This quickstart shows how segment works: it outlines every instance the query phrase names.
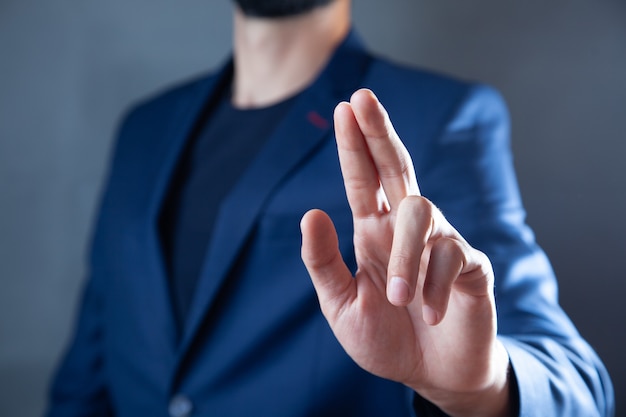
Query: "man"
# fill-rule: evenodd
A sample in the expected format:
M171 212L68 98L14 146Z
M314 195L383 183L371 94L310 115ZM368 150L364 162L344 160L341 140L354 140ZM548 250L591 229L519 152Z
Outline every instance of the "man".
M612 386L602 365L557 304L555 281L548 263L525 224L510 160L506 114L502 102L494 90L396 66L367 54L350 27L350 0L236 0L233 60L218 73L182 86L139 105L127 116L120 132L92 246L91 271L74 340L55 380L49 416L109 415L322 416L417 416L438 415L465 416L607 416L613 414Z

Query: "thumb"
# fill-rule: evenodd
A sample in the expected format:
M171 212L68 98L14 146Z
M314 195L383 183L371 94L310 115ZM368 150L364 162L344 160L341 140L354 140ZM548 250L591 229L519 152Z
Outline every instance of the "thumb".
M322 311L328 320L332 322L342 307L355 292L356 288L350 271L343 260L339 249L337 235L332 221L326 213L320 210L311 210L303 216L301 221L302 241L301 255L316 290Z

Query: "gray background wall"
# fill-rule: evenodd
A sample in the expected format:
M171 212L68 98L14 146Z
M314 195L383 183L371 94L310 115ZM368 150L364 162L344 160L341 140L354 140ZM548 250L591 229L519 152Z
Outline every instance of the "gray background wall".
M84 251L115 125L122 110L132 101L167 84L201 72L220 63L230 47L230 3L226 0L114 0L91 2L72 0L0 0L0 416L35 416L41 412L48 378L67 338L84 269ZM516 3L497 0L451 1L401 0L355 0L355 23L374 50L399 60L494 84L509 102L513 120L513 143L521 188L536 237L551 257L560 280L562 304L605 361L615 381L619 415L626 415L626 408L619 402L626 391L624 312L626 241L626 219L626 3L618 0L530 0Z

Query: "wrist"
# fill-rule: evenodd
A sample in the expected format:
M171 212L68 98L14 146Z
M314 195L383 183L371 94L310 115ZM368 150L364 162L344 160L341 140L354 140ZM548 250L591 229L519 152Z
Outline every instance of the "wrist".
M494 356L492 363L491 377L488 383L479 389L462 392L444 392L440 391L423 396L430 401L451 417L511 417L513 413L513 397L511 390L513 376L508 354L502 344L498 340L494 349Z

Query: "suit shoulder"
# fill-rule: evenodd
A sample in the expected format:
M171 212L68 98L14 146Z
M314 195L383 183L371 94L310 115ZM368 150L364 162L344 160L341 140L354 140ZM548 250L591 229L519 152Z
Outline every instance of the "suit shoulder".
M438 122L445 125L456 120L461 124L466 121L489 118L506 118L508 115L505 103L499 91L487 84L455 77L445 74L393 62L377 58L372 65L369 78L369 85L379 97L386 107L397 107L396 112L400 114L407 113L413 118L421 114L431 122Z
M477 83L471 81L426 69L396 62L389 60L376 57L373 61L371 68L371 79L382 84L388 84L412 94L418 93L422 94L433 93L443 94L450 98L462 96Z
M396 93L418 97L426 97L430 100L438 97L440 103L451 102L455 103L466 100L503 102L501 95L494 87L484 83L462 78L431 70L399 63L386 59L376 57L371 67L370 78L374 84L384 86L388 89L394 89Z

